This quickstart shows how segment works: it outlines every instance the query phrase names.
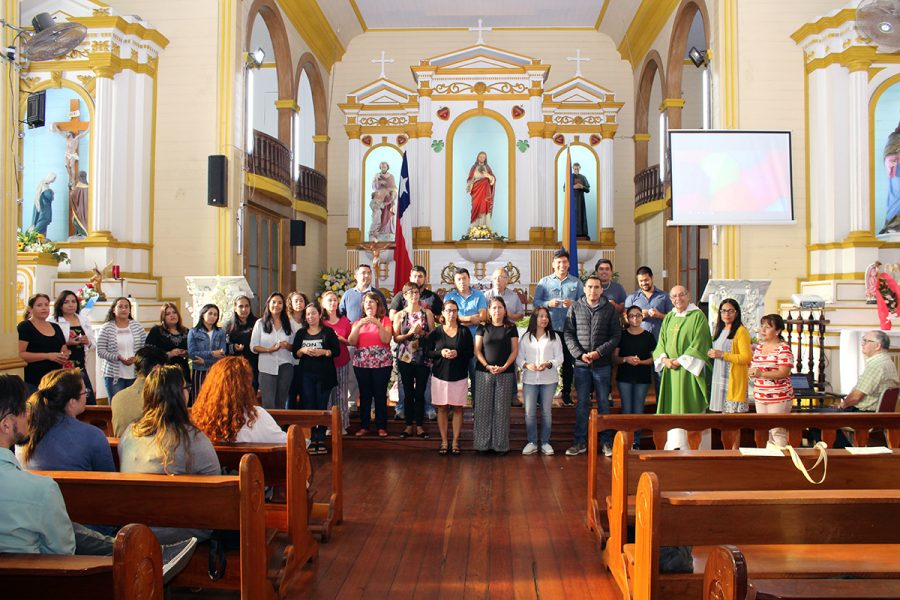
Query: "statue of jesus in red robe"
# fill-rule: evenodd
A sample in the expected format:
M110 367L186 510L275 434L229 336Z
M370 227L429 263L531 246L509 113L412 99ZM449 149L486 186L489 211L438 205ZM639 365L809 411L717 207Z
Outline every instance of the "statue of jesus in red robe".
M493 172L487 162L487 155L483 151L478 153L476 160L469 172L467 183L467 191L471 196L472 201L470 219L470 226L490 227L494 198L494 193L496 180Z

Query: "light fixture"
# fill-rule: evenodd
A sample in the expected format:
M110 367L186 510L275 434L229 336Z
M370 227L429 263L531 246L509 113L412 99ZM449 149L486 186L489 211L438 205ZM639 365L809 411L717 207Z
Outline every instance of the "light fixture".
M884 33L889 33L893 31L894 27L890 22L886 21L881 21L878 25L879 30Z
M245 53L245 58L246 66L252 69L256 69L260 68L263 63L265 56L265 51L260 47L253 51Z
M688 55L689 58L696 68L701 68L709 64L707 53L706 51L702 51L698 49L694 46L689 50Z

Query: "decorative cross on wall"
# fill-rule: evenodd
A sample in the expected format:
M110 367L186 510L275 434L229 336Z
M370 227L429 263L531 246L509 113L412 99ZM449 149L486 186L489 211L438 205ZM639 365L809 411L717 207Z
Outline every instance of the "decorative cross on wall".
M576 57L567 57L567 61L572 61L576 62L576 70L575 77L581 77L581 62L588 62L592 59L585 57L581 57L580 53L580 49L576 49Z
M385 73L385 63L395 63L394 59L385 59L385 51L381 51L381 55L380 59L372 59L371 62L374 63L380 63L381 67L380 78L386 78Z
M478 38L476 43L479 45L484 45L483 32L492 31L492 27L482 27L483 21L482 19L478 19L478 26L468 28L469 31L476 32L478 33Z

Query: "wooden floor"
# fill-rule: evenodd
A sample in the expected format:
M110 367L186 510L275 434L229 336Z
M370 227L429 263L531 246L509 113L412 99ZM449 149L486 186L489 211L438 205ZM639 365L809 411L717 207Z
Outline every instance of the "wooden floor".
M379 444L374 442L369 445L348 444L345 453L345 521L335 529L331 542L320 546L320 555L303 590L287 588L288 598L342 599L421 598L533 598L547 599L616 598L612 582L601 566L598 547L584 523L586 456L564 457L564 447L557 447L557 456L521 456L519 447L506 456L478 455L470 451L457 458L438 456L436 440L432 449L403 447L389 441ZM323 457L313 457L317 468L316 481L327 480L328 467ZM185 593L177 598L198 598L206 595Z

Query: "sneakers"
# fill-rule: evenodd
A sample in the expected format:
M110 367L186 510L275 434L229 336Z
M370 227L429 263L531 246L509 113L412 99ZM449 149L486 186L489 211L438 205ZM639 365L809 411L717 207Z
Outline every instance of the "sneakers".
M522 455L532 455L538 452L538 447L534 443L528 442L522 451Z
M550 456L555 454L554 450L552 446L548 443L545 443L541 445L541 452L545 455Z
M163 584L166 585L179 573L187 566L193 554L198 541L196 537L192 537L176 543L161 546L162 554L162 566Z
M612 447L605 443L602 447L602 452L605 457L612 457L613 454Z
M405 420L405 416L404 411L396 411L394 415L394 420L401 421L401 420Z
M586 453L587 449L585 443L574 443L571 447L567 449L565 454L568 456L574 456Z

